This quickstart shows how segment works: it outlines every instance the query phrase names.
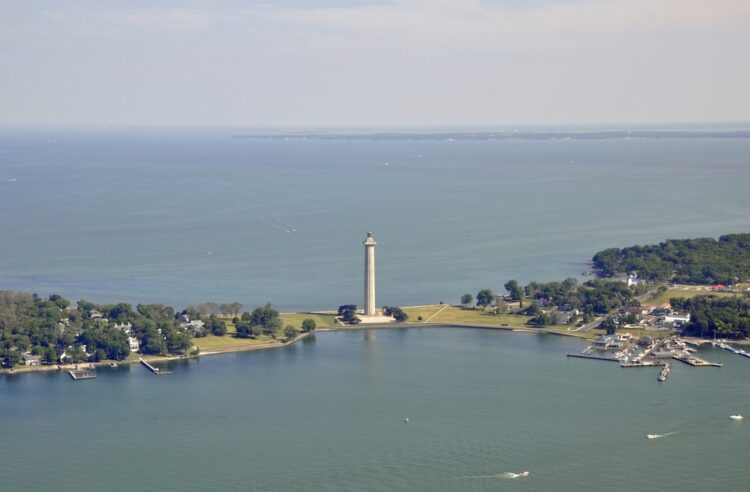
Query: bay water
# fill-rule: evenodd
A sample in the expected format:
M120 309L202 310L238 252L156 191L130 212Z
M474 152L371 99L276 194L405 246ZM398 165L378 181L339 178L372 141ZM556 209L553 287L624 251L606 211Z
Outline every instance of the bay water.
M746 460L750 452L750 427L727 417L737 413L750 414L750 360L713 348L702 350L700 356L725 364L723 368L693 368L676 362L667 383L657 382L657 368L623 369L614 363L566 358L565 353L582 349L582 341L551 335L451 328L318 333L313 340L278 350L229 354L161 366L174 372L158 378L140 365L98 370L97 380L73 382L65 373L29 374L0 378L0 469L3 491L52 490L62 491L129 490L193 491L216 490L350 491L583 490L748 490L750 481ZM522 471L529 471L529 478L511 478ZM647 434L661 434L663 438L647 439Z
M500 290L508 279L547 281L580 275L595 252L606 247L750 231L750 139L458 140L294 139L238 139L232 130L5 128L0 131L0 288L62 295L74 301L82 298L96 302L164 302L179 308L198 301L241 302L249 308L269 301L284 311L330 309L346 303L362 304L363 238L371 230L377 241L378 305L412 305L458 301L462 294L485 288Z
M371 230L377 240L378 303L396 305L457 302L461 294L488 287L500 290L505 280L553 280L580 275L593 253L601 248L750 231L750 143L747 139L455 140L297 139L236 139L232 130L4 128L0 132L0 288L103 302L165 302L179 308L198 301L241 302L248 308L269 301L284 311L324 309L361 301L363 237ZM748 429L728 415L749 412L748 360L707 348L700 355L725 364L721 369L674 366L667 384L656 383L656 372L564 357L583 348L579 340L545 335L464 329L432 328L316 334L315 340L279 350L221 355L169 365L172 375L157 378L138 365L99 370L97 380L73 382L63 373L39 373L0 378L0 490L662 490L667 489L744 490L750 487ZM510 478L528 469L529 478Z

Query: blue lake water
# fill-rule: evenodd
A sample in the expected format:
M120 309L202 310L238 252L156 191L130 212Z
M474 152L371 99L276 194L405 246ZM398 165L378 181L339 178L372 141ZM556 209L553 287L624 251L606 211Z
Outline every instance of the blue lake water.
M102 302L165 302L179 307L201 301L242 302L247 308L269 301L284 310L327 309L346 303L361 303L363 250L361 242L368 230L377 237L378 304L405 305L458 301L461 294L487 287L499 290L509 278L544 281L579 275L594 252L602 248L660 241L666 238L707 236L750 231L750 139L663 139L456 141L428 141L235 139L233 131L29 129L2 128L0 140L0 287Z
M579 275L594 252L605 247L750 231L750 139L662 139L457 141L232 139L233 131L6 129L0 130L0 288L63 295L73 300L187 303L240 301L248 308L269 300L284 310L324 309L362 301L362 240L368 230L377 237L378 303L406 305L457 301L461 294L488 287L500 290L506 280L550 280ZM140 366L101 369L97 380L76 382L57 372L0 378L0 490L124 490L372 490L746 490L750 487L748 427L727 417L738 412L750 415L749 360L708 349L701 355L726 364L720 370L676 365L666 385L657 383L655 369L622 369L611 363L566 359L565 352L581 350L580 341L545 335L440 328L317 334L316 340L280 350L223 355L172 365L169 377L155 377ZM503 479L503 473L530 470L529 479ZM647 433L671 434L661 439L646 440Z
M0 378L0 470L3 492L37 490L80 491L327 490L331 491L602 490L748 490L750 481L746 460L750 452L750 426L727 418L734 413L750 414L750 360L716 349L702 350L700 356L725 363L723 368L693 368L675 362L669 381L659 384L656 368L622 369L616 364L565 358L565 352L582 349L582 342L558 336L470 329L432 328L316 334L316 340L279 350L221 355L171 365L172 374L158 378L139 365L100 370L97 380L73 382L65 373L31 374ZM502 474L530 471L528 479L506 479ZM648 434L671 434L660 439L646 439Z

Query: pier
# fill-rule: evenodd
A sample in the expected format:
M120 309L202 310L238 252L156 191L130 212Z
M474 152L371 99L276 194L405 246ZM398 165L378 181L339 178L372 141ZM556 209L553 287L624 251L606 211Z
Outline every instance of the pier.
M694 367L722 367L722 363L713 363L705 360L694 356L690 357L675 355L674 354L673 359L674 359Z
M96 375L94 371L89 370L85 369L69 370L68 373L73 380L79 380L96 379Z
M171 372L167 371L160 371L160 369L156 367L155 367L143 359L141 358L138 360L147 368L156 375L162 375L171 374Z
M666 362L662 368L658 377L658 381L662 382L666 381L668 376L669 376L670 370L670 363Z
M578 354L572 353L567 353L567 357L579 358L588 359L601 360L615 362L620 362L620 360L616 358L604 356L594 355L583 353Z

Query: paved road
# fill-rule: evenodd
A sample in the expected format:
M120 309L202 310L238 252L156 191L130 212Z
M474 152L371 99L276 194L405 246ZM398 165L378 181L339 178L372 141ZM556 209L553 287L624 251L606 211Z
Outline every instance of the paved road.
M600 317L597 317L592 321L576 329L571 331L577 332L581 331L582 332L587 332L597 327L601 321L605 318L602 316L598 316Z

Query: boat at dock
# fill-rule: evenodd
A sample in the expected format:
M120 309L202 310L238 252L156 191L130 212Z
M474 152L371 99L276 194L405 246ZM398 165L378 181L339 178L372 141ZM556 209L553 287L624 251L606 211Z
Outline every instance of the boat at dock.
M666 362L664 366L662 368L658 377L658 380L662 382L666 381L666 380L669 375L671 369L670 368L670 363Z

